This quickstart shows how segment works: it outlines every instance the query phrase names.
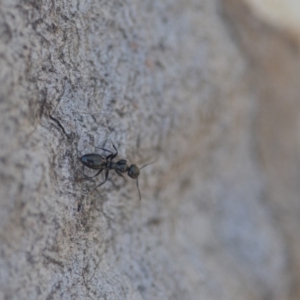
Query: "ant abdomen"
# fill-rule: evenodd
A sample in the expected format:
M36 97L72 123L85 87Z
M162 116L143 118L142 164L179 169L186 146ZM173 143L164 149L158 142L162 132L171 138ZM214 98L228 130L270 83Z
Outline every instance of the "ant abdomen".
M80 161L87 167L92 169L96 169L97 170L103 168L104 165L106 161L101 155L95 154L87 154L80 157Z

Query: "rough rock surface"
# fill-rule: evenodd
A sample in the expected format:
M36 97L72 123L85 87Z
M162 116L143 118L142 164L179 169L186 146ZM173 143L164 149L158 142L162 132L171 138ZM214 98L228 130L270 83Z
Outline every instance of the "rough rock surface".
M0 137L0 299L181 299L239 299L299 299L300 257L299 221L300 211L300 163L299 112L300 79L299 47L287 33L276 31L254 17L248 7L237 0L96 1L32 1L4 1L0 3ZM101 175L92 181L81 180L83 171L90 176L95 172L84 169L78 160L81 155L94 152L101 153L97 146L111 148L111 141L119 148L119 156L139 165L157 159L156 163L142 170L139 181L142 197L140 203L134 180L125 180L111 171L107 184L98 189L93 189L102 179Z

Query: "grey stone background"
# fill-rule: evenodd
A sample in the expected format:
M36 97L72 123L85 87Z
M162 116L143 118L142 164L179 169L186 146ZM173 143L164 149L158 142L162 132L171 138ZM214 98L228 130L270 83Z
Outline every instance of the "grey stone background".
M258 19L244 2L234 0L96 1L32 1L0 1L0 299L240 299L300 299L299 283L300 275L300 181L300 84L299 42L286 31L277 29ZM156 163L142 170L140 175L141 203L133 179L124 180L111 172L108 183L98 189L92 190L102 179L98 177L93 181L81 181L83 168L77 158L85 153L99 152L94 146L111 148L111 141L119 148L119 156L140 166L155 159ZM90 176L95 172L83 171Z

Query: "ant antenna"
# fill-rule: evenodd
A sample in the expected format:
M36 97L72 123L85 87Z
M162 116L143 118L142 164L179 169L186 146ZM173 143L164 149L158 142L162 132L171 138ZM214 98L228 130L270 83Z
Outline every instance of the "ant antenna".
M138 177L136 183L136 184L139 194L139 199L141 202L141 194L139 188L138 181Z
M154 163L158 160L155 160L151 162L144 165L140 168L140 170L149 165L155 164Z
M138 176L137 179L136 184L139 194L139 199L141 202L141 194L139 189L138 180ZM140 170L149 165L153 164L158 160L154 160L156 161L153 161L142 166L139 170Z

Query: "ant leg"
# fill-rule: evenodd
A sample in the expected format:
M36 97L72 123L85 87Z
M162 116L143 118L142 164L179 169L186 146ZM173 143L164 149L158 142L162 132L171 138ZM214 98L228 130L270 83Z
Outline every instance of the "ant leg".
M111 162L113 154L111 154L105 157L106 160L110 160Z
M115 149L116 153L118 153L118 151L115 145L112 143L113 148Z
M85 178L80 178L76 180L79 181L88 180L93 178L99 175L104 169L105 168L103 168L99 170L96 174L92 176L88 176L82 172L82 173L84 177Z
M108 178L109 170L107 170L105 176L105 180L94 188L93 190L97 189L99 187L104 184L107 180Z
M122 173L121 173L117 170L116 169L116 173L120 176L124 178L125 178Z
M83 175L86 177L84 178L90 179L95 177L99 175L104 169L105 168L103 168L99 170L96 174L92 176L88 176L83 173Z
M97 149L101 149L102 150L110 153L113 154L113 152L107 149L99 147L94 147Z
M116 151L112 156L111 160L115 158L118 154L118 151L114 144L112 142L113 147L115 150Z
M139 194L139 199L141 202L141 194L139 188L138 181L138 177L136 183L136 184Z
M107 149L99 147L95 147L95 148L100 149L107 152L112 153L106 157L107 161L108 159L113 160L118 154L118 152L114 145L113 145L116 151L116 153L114 153L111 151Z

